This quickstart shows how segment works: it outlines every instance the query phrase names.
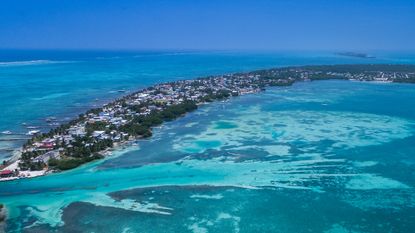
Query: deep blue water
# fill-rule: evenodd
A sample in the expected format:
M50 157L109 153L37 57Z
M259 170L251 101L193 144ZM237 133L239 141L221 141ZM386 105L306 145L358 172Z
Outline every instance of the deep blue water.
M325 232L332 233L355 232L415 232L415 119L414 104L415 86L408 84L385 84L342 81L299 82L290 87L273 88L262 93L234 98L230 101L209 104L186 116L156 129L153 137L126 148L115 151L112 157L67 172L31 179L0 183L0 203L6 204L9 214L6 231L11 232L276 232ZM32 125L45 124L44 118L50 116L61 118L73 116L92 106L97 105L123 94L115 91L122 89L131 91L158 82L213 74L287 65L383 62L414 63L410 55L382 54L376 60L334 56L329 53L248 53L220 52L204 53L198 52L170 53L134 53L92 57L84 55L66 56L58 62L40 62L36 64L6 64L0 67L1 90L0 95L5 110L1 119L1 129L25 132L22 122ZM46 58L33 56L33 60Z

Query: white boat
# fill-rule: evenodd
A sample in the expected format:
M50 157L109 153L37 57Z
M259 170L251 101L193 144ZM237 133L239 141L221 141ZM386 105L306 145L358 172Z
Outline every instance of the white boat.
M49 122L56 121L56 117L48 117L44 120L47 122Z
M32 130L27 133L25 134L31 136L39 133L41 131L39 130Z
M12 133L13 132L6 130L8 131L3 131L1 132L2 134L11 135Z

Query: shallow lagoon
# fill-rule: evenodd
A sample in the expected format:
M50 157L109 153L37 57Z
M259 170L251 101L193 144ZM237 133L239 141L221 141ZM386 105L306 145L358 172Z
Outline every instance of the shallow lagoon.
M8 231L45 232L256 232L409 232L415 231L415 174L415 112L411 111L414 105L415 88L411 85L363 83L343 81L322 81L307 83L298 83L291 87L275 88L263 93L235 98L230 101L209 104L179 120L168 123L156 131L154 137L147 141L139 141L138 145L114 152L112 157L71 171L39 178L4 183L0 183L0 201L9 207Z
M23 134L28 132L27 126L34 126L45 132L54 127L53 123L58 124L69 120L91 108L99 106L127 93L158 83L204 76L234 72L240 72L275 67L299 65L326 64L404 63L415 64L415 55L410 53L386 53L376 54L377 58L371 59L349 57L336 55L329 52L276 52L192 51L73 51L12 50L0 52L0 107L2 111L0 119L0 132L11 131L17 135L5 135L0 133L0 163L12 155L12 151L22 145L28 137ZM45 118L56 117L57 122L46 122Z

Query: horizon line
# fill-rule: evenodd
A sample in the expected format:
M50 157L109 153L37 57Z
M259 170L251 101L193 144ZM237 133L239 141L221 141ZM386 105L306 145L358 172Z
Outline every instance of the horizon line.
M334 53L339 52L415 52L415 48L405 49L340 49L342 48L334 49L317 49L285 48L271 48L267 49L261 48L256 49L252 48L228 48L230 49L212 48L208 49L202 48L57 48L59 47L53 48L22 48L1 48L0 46L0 51L73 51L86 52L90 51L121 52L152 52L161 51L184 52L245 52L330 52Z

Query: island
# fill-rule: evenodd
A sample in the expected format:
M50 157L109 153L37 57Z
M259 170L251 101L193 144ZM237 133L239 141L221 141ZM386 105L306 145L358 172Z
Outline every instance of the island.
M328 65L274 68L241 73L236 73L163 83L152 86L127 95L104 105L100 108L91 109L72 120L44 133L35 133L22 147L18 156L3 163L0 180L10 180L44 175L49 173L71 169L81 165L104 157L110 149L138 139L152 137L152 128L165 122L173 120L195 110L202 104L237 96L260 92L271 86L289 86L296 82L335 79L361 81L415 83L415 65L395 65L376 64L372 65Z
M376 57L365 53L349 52L339 52L334 54L336 54L336 55L352 57L361 58L376 58Z

